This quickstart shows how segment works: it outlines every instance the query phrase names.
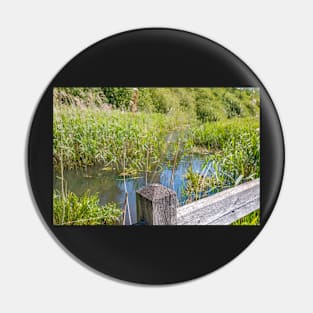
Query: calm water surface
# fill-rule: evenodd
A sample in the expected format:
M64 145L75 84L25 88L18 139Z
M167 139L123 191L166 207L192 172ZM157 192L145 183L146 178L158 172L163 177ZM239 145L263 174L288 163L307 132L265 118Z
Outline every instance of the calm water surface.
M125 198L125 189L123 177L120 177L117 172L103 170L101 166L95 166L84 169L72 170L64 170L64 178L67 185L67 190L71 191L79 195L83 194L87 189L92 193L99 193L100 204L103 205L109 202L113 202L118 203L122 208ZM159 183L167 187L174 189L177 194L179 201L181 205L185 203L186 197L183 192L186 185L186 181L185 176L188 169L191 165L193 172L200 173L205 166L209 174L213 172L213 170L210 163L206 164L206 155L194 155L181 158L174 172L173 182L172 179L172 169L164 164L160 172L149 173L147 176L147 184ZM146 173L141 173L135 178L126 178L126 187L128 192L131 220L127 217L126 223L129 224L137 222L136 211L136 191L146 185ZM61 190L61 183L59 178L55 174L54 179L54 188Z

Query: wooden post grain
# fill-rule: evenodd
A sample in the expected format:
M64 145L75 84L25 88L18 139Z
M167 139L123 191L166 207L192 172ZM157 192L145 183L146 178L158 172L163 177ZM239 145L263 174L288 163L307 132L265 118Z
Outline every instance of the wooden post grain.
M137 222L143 220L149 225L177 225L177 211L178 203L177 196L174 190L168 188L162 185L158 184L152 184L142 188L138 190L136 194L137 210Z

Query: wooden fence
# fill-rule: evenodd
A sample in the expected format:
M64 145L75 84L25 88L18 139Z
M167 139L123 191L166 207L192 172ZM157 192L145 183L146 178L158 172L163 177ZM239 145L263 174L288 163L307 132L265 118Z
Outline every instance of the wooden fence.
M137 218L138 222L144 220L146 224L151 225L228 225L239 219L260 208L260 183L258 179L245 183L210 196L179 207L176 192L159 184L154 184L144 187L137 191Z

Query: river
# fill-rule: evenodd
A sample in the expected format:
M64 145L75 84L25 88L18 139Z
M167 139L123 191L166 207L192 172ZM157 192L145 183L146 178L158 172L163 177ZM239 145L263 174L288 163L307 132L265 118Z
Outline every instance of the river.
M146 185L146 179L148 184L155 183L159 183L167 187L174 189L176 193L180 204L183 205L187 198L183 191L186 185L186 180L185 176L188 169L191 165L193 172L200 173L204 166L208 167L209 172L213 171L210 163L205 165L206 155L196 154L188 156L182 157L176 167L172 178L172 168L164 164L161 171L147 174L147 178L145 173L139 174L133 178L126 178L126 186L129 197L129 203L131 220L127 217L126 224L132 224L137 221L136 210L136 191L140 188ZM83 169L69 170L64 170L64 178L67 190L79 195L83 194L88 189L92 194L98 192L101 206L109 202L113 202L118 203L122 208L125 198L125 189L123 177L119 176L117 172L104 170L103 171L102 166L94 166ZM54 174L54 188L61 190L61 180Z

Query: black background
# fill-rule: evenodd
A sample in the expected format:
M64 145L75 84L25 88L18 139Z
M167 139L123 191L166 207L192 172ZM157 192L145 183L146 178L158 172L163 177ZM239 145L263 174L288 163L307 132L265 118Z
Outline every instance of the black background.
M169 29L143 29L120 34L101 41L85 50L68 63L53 80L46 90L37 109L30 132L28 156L29 176L34 196L45 221L55 235L69 251L88 265L101 272L128 281L153 284L173 283L194 278L213 271L230 261L246 248L261 230L272 212L280 189L284 167L284 146L281 126L274 106L266 90L252 71L239 59L229 51L208 39L186 32ZM58 227L52 225L52 189L53 185L52 148L52 87L71 87L103 87L110 86L139 87L143 86L176 87L259 87L261 92L261 226L139 226L92 226ZM261 266L261 260L257 260Z

